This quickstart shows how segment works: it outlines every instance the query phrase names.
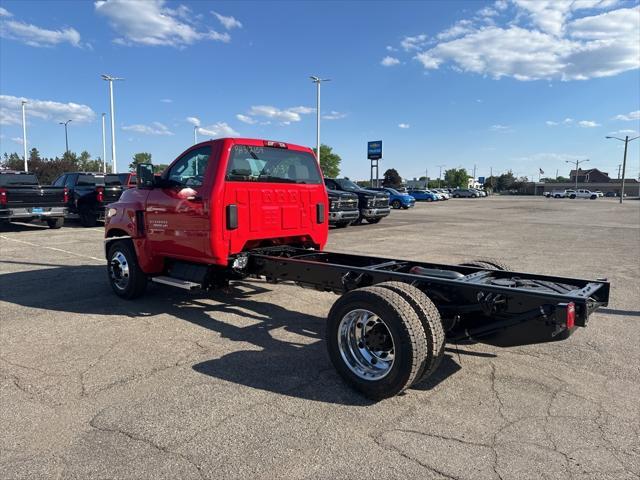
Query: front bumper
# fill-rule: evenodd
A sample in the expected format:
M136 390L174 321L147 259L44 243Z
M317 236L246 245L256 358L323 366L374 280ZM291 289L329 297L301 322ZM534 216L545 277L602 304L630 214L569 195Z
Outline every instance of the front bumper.
M329 223L337 223L345 221L351 221L356 220L359 216L359 210L349 210L345 211L329 211Z
M364 218L381 218L390 215L390 210L389 206L384 208L369 208L361 210L361 213Z
M26 207L24 208L15 208L0 210L0 219L12 220L15 219L38 219L43 220L54 217L64 217L67 209L64 207L42 207L42 212L36 211L34 212L33 210L41 207Z

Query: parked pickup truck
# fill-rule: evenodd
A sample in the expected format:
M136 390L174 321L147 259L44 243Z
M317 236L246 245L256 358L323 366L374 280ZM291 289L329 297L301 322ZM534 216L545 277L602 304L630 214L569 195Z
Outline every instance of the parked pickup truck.
M598 198L598 194L589 190L583 189L576 190L569 190L565 194L571 199L581 198L594 200Z
M329 208L329 223L339 228L343 228L348 226L352 222L359 218L358 197L352 193L327 189Z
M125 188L122 180L118 174L112 174L81 172L70 172L62 175L53 182L54 186L66 187L68 193L67 200L67 218L77 218L84 227L92 227L96 225L98 220L104 220L105 214L105 206L112 202L117 201Z
M0 223L6 223L13 221L29 222L33 220L45 221L50 228L57 229L63 226L66 210L67 194L63 187L41 186L38 181L36 175L26 172L0 171Z
M360 215L353 223L361 223L364 219L369 223L378 223L381 219L390 214L389 199L389 195L385 193L362 188L353 182L347 179L332 179L324 178L325 185L329 189L353 193L358 195Z
M501 347L566 339L586 323L593 312L608 303L610 286L606 280L586 280L509 271L501 264L488 260L449 265L390 258L323 251L328 235L328 200L319 165L311 149L281 142L241 138L210 140L190 147L155 178L152 164L137 165L137 187L125 191L118 202L109 205L105 228L105 249L108 278L114 293L125 300L142 296L148 282L203 292L228 286L231 281L261 278L271 283L287 282L341 295L329 311L325 330L328 355L340 375L350 385L372 399L380 399L399 394L412 385L422 384L435 373L444 355L445 340L456 343L478 339ZM152 301L166 303L168 311L177 311L168 297L159 295ZM283 323L266 318L261 329L279 328ZM388 244L389 252L398 248L397 242Z
M552 190L549 195L549 197L556 198L566 198L567 196L567 190Z

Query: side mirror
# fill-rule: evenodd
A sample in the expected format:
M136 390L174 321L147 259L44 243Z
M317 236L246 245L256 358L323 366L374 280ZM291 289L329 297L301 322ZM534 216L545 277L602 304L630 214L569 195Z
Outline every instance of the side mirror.
M136 168L137 180L137 188L154 188L154 172L153 165L148 163L144 163L142 164L137 164Z

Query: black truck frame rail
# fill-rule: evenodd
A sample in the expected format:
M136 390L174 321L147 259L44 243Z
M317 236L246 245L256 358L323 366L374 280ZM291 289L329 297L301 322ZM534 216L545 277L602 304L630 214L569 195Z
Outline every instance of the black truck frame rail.
M559 277L501 270L469 265L450 265L318 251L283 246L258 249L247 252L245 272L271 282L292 281L302 286L341 294L356 289L394 280L412 284L426 293L438 309L442 317L448 340L457 341L479 338L493 338L496 345L506 346L565 339L572 333L575 326L586 326L590 314L600 307L608 304L610 285L606 279L592 280Z

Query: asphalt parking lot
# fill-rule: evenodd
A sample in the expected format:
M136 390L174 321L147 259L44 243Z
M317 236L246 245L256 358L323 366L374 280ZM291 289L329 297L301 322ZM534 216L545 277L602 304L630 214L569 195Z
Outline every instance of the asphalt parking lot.
M14 225L0 232L0 426L0 478L133 478L137 479L242 478L416 478L495 479L553 478L626 479L640 476L640 201L629 200L620 206L615 199L572 200L514 197L499 197L420 204L410 211L395 211L381 223L331 231L328 250L453 263L480 257L497 258L518 270L577 277L608 277L612 283L612 303L592 316L589 326L563 342L504 349L482 344L447 347L447 355L435 377L425 387L379 403L368 402L343 384L332 368L323 345L324 319L336 296L289 286L243 281L231 293L193 294L153 285L143 299L127 303L113 295L106 280L101 228L84 229L74 224L56 231L36 226Z

